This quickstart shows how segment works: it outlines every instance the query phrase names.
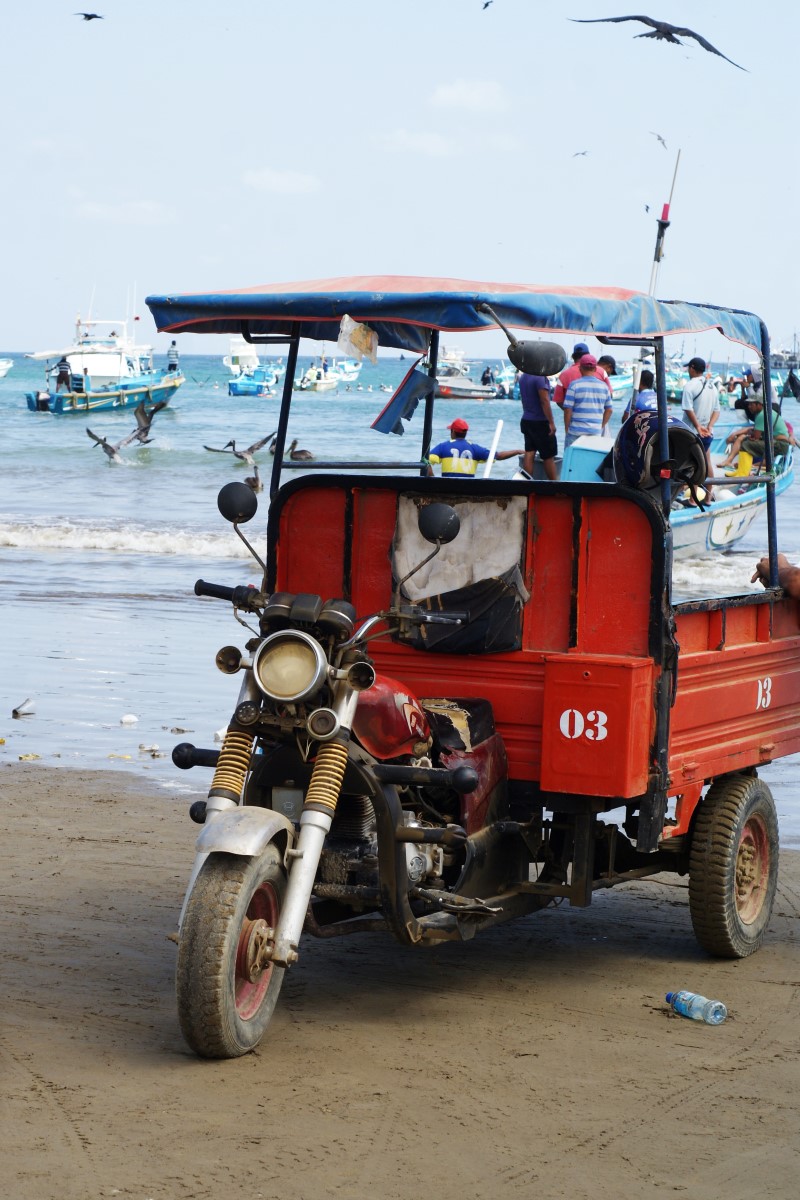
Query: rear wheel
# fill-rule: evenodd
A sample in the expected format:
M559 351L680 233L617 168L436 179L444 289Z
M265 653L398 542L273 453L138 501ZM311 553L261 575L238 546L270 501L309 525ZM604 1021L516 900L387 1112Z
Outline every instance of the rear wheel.
M233 1058L253 1050L265 1033L273 1013L283 980L284 968L275 966L265 957L266 946L277 923L286 887L286 878L277 849L270 844L258 858L249 859L227 854L214 854L205 862L189 898L181 931L176 978L177 1006L182 1031L190 1047L204 1058Z
M761 944L770 918L777 886L778 856L778 825L773 797L768 787L755 776L731 775L717 781L710 788L697 813L690 853L689 905L693 927L698 941L710 953L719 957L742 958L757 950Z

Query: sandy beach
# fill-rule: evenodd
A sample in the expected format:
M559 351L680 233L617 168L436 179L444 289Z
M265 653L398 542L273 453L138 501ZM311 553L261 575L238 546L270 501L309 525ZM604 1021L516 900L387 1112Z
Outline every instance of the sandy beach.
M783 852L777 903L764 948L743 962L711 961L695 946L683 880L632 884L597 896L589 910L552 909L486 934L468 945L409 952L381 935L304 944L301 960L286 982L270 1033L258 1052L229 1063L199 1062L184 1047L177 1025L173 998L174 929L193 848L186 795L154 790L143 776L19 765L0 771L7 832L2 842L3 935L2 1116L4 1132L4 1193L12 1200L77 1200L113 1196L158 1200L197 1198L439 1197L558 1197L629 1200L684 1192L698 1200L796 1196L800 1156L796 1135L800 1110L798 1038L800 853ZM664 1005L664 992L683 986L726 1001L731 1017L716 1029L673 1016Z

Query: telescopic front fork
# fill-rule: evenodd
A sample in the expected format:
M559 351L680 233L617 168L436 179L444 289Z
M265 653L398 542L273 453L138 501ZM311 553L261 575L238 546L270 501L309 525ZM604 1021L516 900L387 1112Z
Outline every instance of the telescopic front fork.
M286 894L275 931L270 960L278 965L288 966L297 961L299 941L309 904L325 839L331 828L347 765L350 734L359 694L343 681L336 688L332 707L339 719L340 727L335 739L321 745L315 761L300 820L300 830L297 845L286 854L291 861Z

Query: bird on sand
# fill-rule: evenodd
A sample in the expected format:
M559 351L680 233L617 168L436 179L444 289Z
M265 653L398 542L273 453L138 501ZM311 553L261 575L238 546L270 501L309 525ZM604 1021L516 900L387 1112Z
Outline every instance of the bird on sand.
M293 439L288 451L288 457L294 461L310 461L314 459L314 455L307 449L297 449L297 439Z
M668 148L666 142L662 135L654 131L650 131L657 139L667 151Z
M231 440L223 448L215 448L204 445L205 449L212 452L223 453L230 453L251 467L255 468L256 464L253 456L256 452L264 447L276 435L272 433L243 450L237 450L235 440Z
M138 428L126 437L116 444L112 444L106 439L97 435L87 427L86 430L87 434L97 445L101 446L104 452L111 462L122 463L125 461L119 453L121 449L135 440L139 440L140 429Z
M86 21L91 21L97 19L105 19L102 15L94 13L84 12L78 12L73 15L78 15L82 17Z
M734 62L726 56L703 37L689 28L672 25L664 21L656 20L644 15L627 15L618 17L587 19L568 19L576 23L615 23L629 21L637 21L651 27L652 31L634 36L665 40L674 44L683 45L679 37L690 37L694 39L706 50L721 57L739 69L747 71L747 69Z

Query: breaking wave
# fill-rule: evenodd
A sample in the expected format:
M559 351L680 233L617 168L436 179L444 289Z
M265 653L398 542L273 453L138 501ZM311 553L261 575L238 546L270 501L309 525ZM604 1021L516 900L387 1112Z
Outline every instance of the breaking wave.
M60 551L69 550L156 556L184 556L214 559L237 559L249 557L244 545L228 529L219 533L184 529L154 529L132 523L104 523L88 520L84 522L60 519L43 519L34 522L7 520L0 522L0 547L45 551Z

